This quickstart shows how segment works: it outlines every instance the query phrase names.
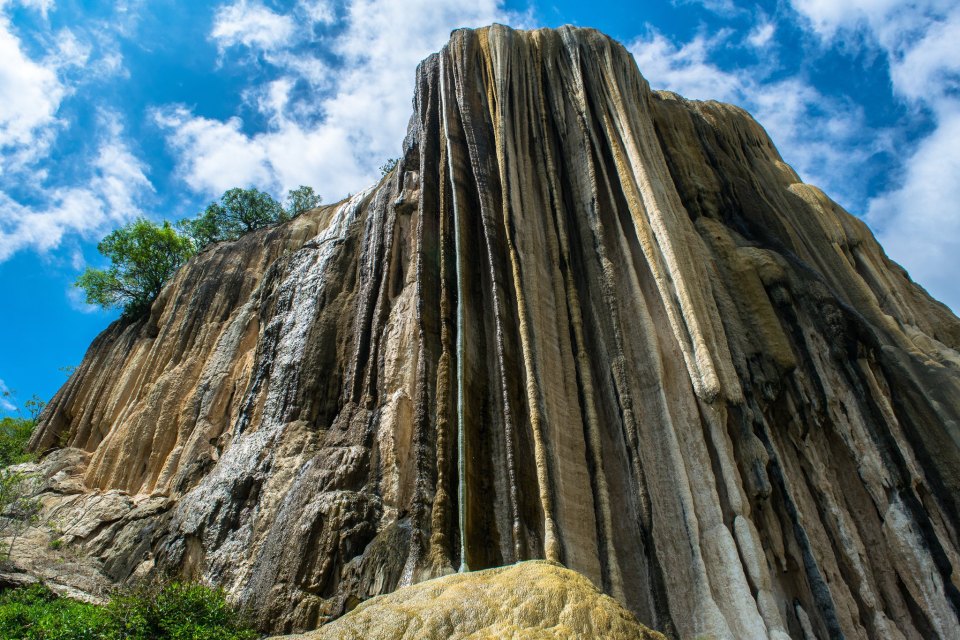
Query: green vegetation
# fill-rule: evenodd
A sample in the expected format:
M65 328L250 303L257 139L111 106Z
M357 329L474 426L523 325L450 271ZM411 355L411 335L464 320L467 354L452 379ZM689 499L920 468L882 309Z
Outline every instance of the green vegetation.
M211 243L237 239L248 232L290 219L319 204L321 199L310 186L302 186L288 192L285 208L268 194L255 189L230 189L195 218L182 220L174 226L166 221L158 225L142 217L110 233L98 245L99 252L111 260L111 265L108 269L87 268L74 284L85 291L87 303L107 308L122 308L125 316L135 316L145 313L161 291L163 286L182 264Z
M193 255L193 248L189 240L181 235L166 221L160 226L142 217L108 234L98 245L99 252L109 258L112 264L107 270L88 267L75 284L86 291L86 303L99 305L105 308L122 307L125 314L134 315L144 312L160 292L164 284L180 266Z
M9 543L0 543L0 560L8 561L18 537L31 525L37 522L41 506L39 499L33 497L35 490L32 475L12 470L4 467L0 472L0 538L10 539Z
M300 186L299 188L289 191L285 208L269 195L254 188L248 189L233 188L225 192L218 201L210 203L198 217L179 221L176 226L191 240L198 251L215 242L235 240L247 233L266 226L286 221L318 205L321 199L310 186Z
M35 420L18 417L2 417L0 421L0 469L12 465L30 461L33 457L27 450L27 445L35 427Z
M286 217L286 213L281 205L268 194L255 189L244 189L234 188L225 192L218 201L210 203L202 214L195 218L179 221L178 226L188 237L192 239L197 250L215 242L238 239L245 234L268 225L284 221Z
M12 590L0 594L0 638L14 638L30 640L251 640L259 636L246 624L242 615L227 603L223 591L196 584L172 583L154 591L142 590L115 594L107 605L100 606L58 597L45 587L39 585Z
M289 191L286 201L286 214L289 218L293 218L301 214L310 209L317 207L321 203L322 199L314 190L312 187L302 185L296 189Z
M382 176L385 176L393 170L397 165L400 159L401 158L389 158L379 169Z
M9 468L10 466L32 461L35 457L28 451L27 446L36 424L36 420L45 403L35 396L24 404L29 418L7 416L0 419L0 538L10 538L9 544L0 544L0 560L8 560L17 538L28 526L36 522L41 506L39 500L32 497L32 476ZM4 397L11 398L13 393L4 392Z

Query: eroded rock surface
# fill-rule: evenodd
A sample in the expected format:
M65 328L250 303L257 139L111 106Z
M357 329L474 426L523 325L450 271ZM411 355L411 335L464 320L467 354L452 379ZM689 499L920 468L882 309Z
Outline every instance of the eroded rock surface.
M142 321L115 323L95 340L81 366L48 406L33 444L40 451L64 443L90 457L78 461L80 493L47 497L53 510L80 504L104 511L104 526L79 532L70 545L95 553L98 571L112 581L172 570L223 585L273 631L309 630L370 597L464 568L478 570L538 557L559 561L583 574L652 627L679 638L959 638L960 322L887 258L865 225L796 176L755 121L739 108L651 91L626 49L595 31L570 28L522 32L498 26L454 32L447 47L421 63L404 157L382 183L345 201L204 252L180 270Z
M602 638L606 640L666 640L663 635L645 628L618 602L601 592L585 577L561 566L544 561L527 561L512 566L450 575L403 588L360 604L355 610L315 632L296 636L287 636L285 640L466 640L471 639L554 640L578 640L584 638Z

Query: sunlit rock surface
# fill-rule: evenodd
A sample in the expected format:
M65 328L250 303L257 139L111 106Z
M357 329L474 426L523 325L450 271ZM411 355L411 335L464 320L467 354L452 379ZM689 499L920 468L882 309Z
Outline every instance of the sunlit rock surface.
M602 593L586 578L568 569L543 561L528 561L508 567L456 574L401 588L394 593L366 601L345 616L315 632L296 636L288 636L283 640L457 640L476 639L549 640L578 640L584 638L602 638L608 640L666 640L662 635L645 628L618 602Z
M496 27L459 31L417 70L413 114L400 163L378 186L285 224L213 247L181 269L142 321L115 323L95 340L82 364L46 409L33 445L42 451L61 443L90 453L75 458L80 493L47 495L49 505L68 499L81 521L87 504L128 510L70 540L110 582L171 570L222 585L268 629L282 633L313 628L369 597L465 568L478 570L533 558L555 559L580 572L651 627L677 638L959 638L960 322L886 257L867 228L786 166L761 127L739 108L651 91L626 49L595 31L569 28L524 32Z

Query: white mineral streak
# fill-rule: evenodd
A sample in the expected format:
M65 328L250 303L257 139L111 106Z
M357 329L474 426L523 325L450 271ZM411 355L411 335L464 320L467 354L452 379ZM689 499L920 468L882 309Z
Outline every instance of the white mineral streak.
M922 604L925 610L931 613L931 622L938 637L947 640L957 640L960 636L960 626L957 622L957 613L948 601L946 595L946 586L934 566L934 562L922 540L912 520L899 500L893 500L884 516L883 533L891 548L893 557L891 559L893 566L901 570L906 567L911 567L906 576L907 588L916 601Z
M281 284L277 307L281 310L264 330L278 337L268 360L271 372L259 424L255 429L242 430L242 422L238 420L230 446L213 469L197 487L180 499L177 510L184 535L201 534L212 503L228 504L231 500L230 492L238 478L269 475L273 450L287 424L284 413L291 383L295 381L300 369L307 334L312 324L316 305L326 284L326 267L333 254L335 243L342 241L346 230L356 217L361 204L368 194L368 190L357 194L339 206L329 226L314 238L309 249L302 249L291 257L286 276ZM255 546L255 529L258 520L254 514L240 528L229 532L227 539L207 548L206 561L207 572L216 571L221 582L229 575L229 588L239 592L248 582L253 564L236 563L235 559ZM260 504L255 510L274 511L277 504ZM248 405L254 404L257 398L249 396ZM255 394L260 390L254 384L250 391ZM254 296L248 304L256 305L258 299Z

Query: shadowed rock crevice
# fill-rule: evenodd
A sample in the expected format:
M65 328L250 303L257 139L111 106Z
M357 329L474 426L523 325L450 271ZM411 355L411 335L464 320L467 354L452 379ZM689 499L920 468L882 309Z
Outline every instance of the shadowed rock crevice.
M81 366L47 407L32 446L42 451L62 442L89 454L73 457L74 507L119 494L110 526L72 540L114 582L178 570L223 586L270 631L301 631L338 617L372 596L453 572L546 557L574 568L652 627L678 638L959 637L960 322L887 258L866 227L786 166L762 128L739 108L651 91L625 48L593 30L568 28L523 32L495 26L454 32L448 45L420 65L403 157L382 182L344 201L204 251L179 271L141 322L118 321L95 340ZM164 500L164 509L127 516L150 501ZM49 493L48 509L64 509L64 495Z

